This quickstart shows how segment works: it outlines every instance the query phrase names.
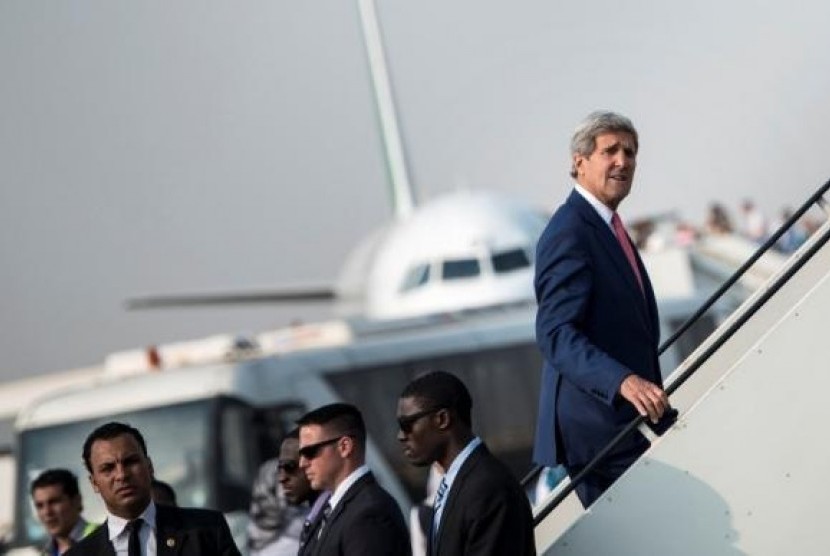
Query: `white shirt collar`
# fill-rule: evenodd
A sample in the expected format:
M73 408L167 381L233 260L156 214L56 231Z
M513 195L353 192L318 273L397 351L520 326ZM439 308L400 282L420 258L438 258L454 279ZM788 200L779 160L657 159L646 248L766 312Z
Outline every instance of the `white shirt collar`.
M117 516L107 510L107 524L110 542L114 540L122 534L130 520ZM149 504L139 517L155 532L156 527L156 507L152 499Z
M347 476L335 489L329 499L328 503L333 510L339 502L345 495L351 486L352 486L362 477L370 471L369 467L364 464Z
M451 487L461 467L475 449L477 447L483 442L479 437L474 437L456 457L449 466L445 476L445 482L449 490Z
M614 211L612 210L600 201L591 193L586 189L577 183L574 186L575 190L588 202L607 225L613 230L611 222Z

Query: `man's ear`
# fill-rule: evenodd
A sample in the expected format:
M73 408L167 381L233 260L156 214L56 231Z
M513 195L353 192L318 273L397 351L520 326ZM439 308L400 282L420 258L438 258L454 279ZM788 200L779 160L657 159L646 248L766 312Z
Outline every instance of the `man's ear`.
M453 417L451 413L448 409L441 409L435 414L438 419L438 428L441 430L445 430L449 429L452 423Z
M573 168L577 174L580 175L581 166L585 159L583 155L579 153L574 153L572 158Z
M354 452L355 448L355 439L350 436L345 436L340 439L337 445L337 449L342 457L348 457Z
M151 477L154 477L155 475L153 464L151 459L148 455L147 458L147 460L150 473Z
M88 477L90 483L95 493L101 494L100 493L100 491L98 487L92 474L91 473Z

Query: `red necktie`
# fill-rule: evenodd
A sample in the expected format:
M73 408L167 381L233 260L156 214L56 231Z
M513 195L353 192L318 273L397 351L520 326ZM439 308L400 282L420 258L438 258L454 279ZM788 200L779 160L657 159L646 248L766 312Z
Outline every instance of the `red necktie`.
M611 221L615 235L635 275L641 291L644 296L644 290L643 283L632 247L624 227L618 214L614 211Z

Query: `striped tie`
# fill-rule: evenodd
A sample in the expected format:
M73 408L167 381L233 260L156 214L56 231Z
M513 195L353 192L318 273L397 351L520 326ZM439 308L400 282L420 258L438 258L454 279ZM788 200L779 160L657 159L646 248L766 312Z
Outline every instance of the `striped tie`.
M431 544L433 549L431 551L434 555L436 545L440 516L440 511L444 503L448 488L448 485L446 481L446 477L443 477L440 482L439 486L433 506L433 517L432 528L430 538Z

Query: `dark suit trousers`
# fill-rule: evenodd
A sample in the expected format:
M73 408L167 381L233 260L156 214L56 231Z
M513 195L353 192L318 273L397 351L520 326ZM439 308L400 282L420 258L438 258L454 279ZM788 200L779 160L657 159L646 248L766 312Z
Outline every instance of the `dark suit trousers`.
M583 506L587 508L607 490L649 447L648 441L643 438L643 443L621 452L612 452L591 471L583 479L574 489ZM572 481L586 466L585 464L575 464L567 461L564 465Z

